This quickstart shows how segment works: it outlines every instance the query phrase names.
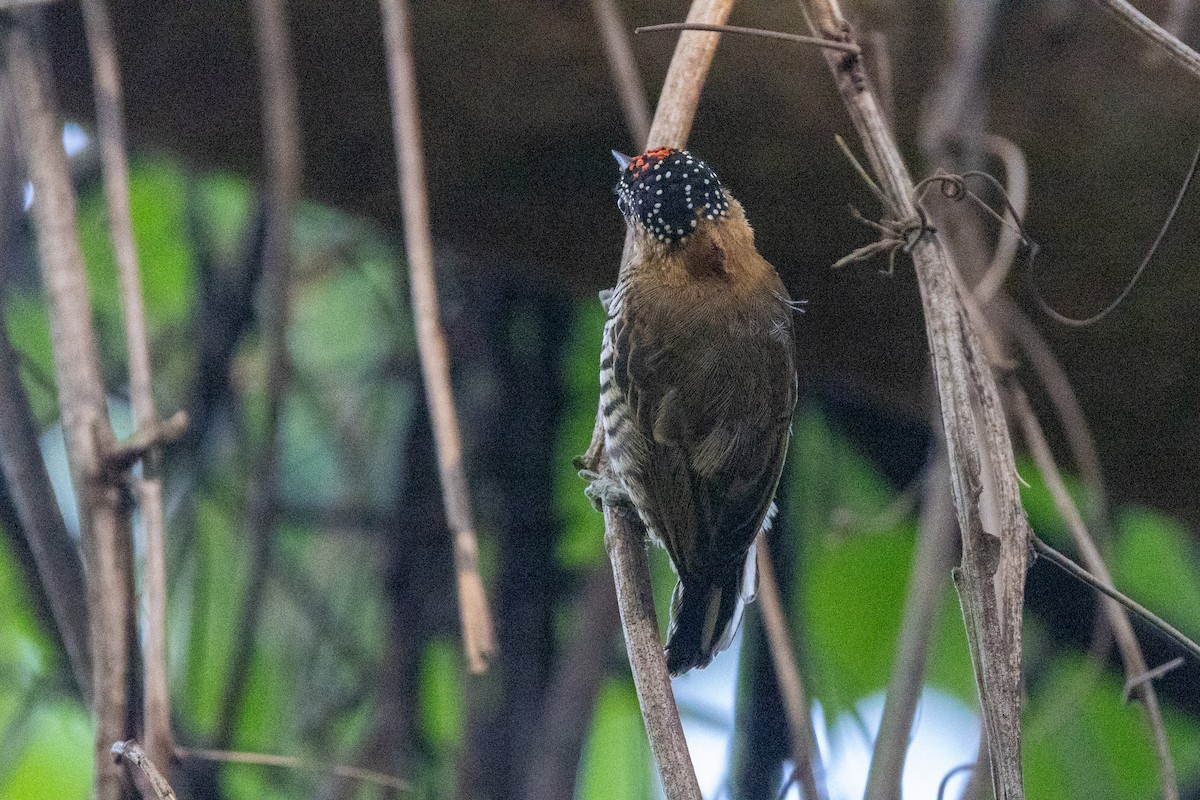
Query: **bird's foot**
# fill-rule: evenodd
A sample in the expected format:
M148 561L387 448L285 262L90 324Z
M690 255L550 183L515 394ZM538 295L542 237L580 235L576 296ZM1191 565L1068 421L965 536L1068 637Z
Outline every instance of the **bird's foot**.
M632 503L628 492L621 482L607 475L588 469L581 469L578 474L584 480L588 483L585 493L597 511L603 511L605 506L621 510L632 509Z

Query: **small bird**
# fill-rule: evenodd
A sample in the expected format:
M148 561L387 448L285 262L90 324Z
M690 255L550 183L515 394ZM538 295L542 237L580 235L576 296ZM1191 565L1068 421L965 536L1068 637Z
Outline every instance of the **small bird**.
M619 490L628 496L652 540L666 548L679 579L672 598L666 655L673 677L707 664L730 643L756 590L755 537L769 526L776 509L773 500L784 462L797 393L792 317L796 308L774 268L758 253L743 209L709 166L686 150L654 148L632 159L612 151L622 171L616 190L618 205L632 234L632 252L606 302L608 315L601 356L601 411L606 449Z

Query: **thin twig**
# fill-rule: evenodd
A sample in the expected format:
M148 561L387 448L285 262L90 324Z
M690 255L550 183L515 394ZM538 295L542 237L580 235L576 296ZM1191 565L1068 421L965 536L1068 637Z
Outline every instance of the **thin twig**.
M649 135L651 120L649 102L626 26L615 0L592 0L593 15L601 34L614 85L618 92L629 133L637 148L643 147Z
M178 758L216 762L275 767L332 775L374 785L400 790L408 790L411 785L406 779L373 770L346 765L304 760L296 757L271 754L181 747L177 747L175 753Z
M1125 0L1096 0L1096 2L1112 14L1125 26L1144 39L1163 49L1170 59L1191 73L1196 77L1200 77L1200 55L1138 10Z
M971 762L958 765L947 772L940 781L936 797L936 800L944 800L946 790L951 779L955 776L963 772L973 771L977 766L976 762ZM901 795L897 794L893 796L899 797Z
M40 430L20 376L19 357L9 340L7 327L0 323L0 466L16 509L20 530L9 533L23 535L35 562L37 573L79 692L88 705L92 700L92 664L86 596L81 590L85 583L79 552L64 523L39 446ZM11 93L6 86L0 86L0 241L0 252L7 252L6 245L18 219L20 181L14 135ZM0 317L4 311L7 284L4 259L0 259Z
M947 444L953 491L963 545L963 558L958 581L969 643L993 756L993 783L1000 800L1020 800L1024 796L1021 763L1021 625L1029 530L1020 501L1011 444L998 394L976 327L964 306L952 260L938 234L925 229L910 248L920 291ZM860 59L826 51L825 57L878 180L897 221L919 218L913 199L913 183L880 109ZM804 0L802 4L813 32L838 41L850 41L853 35L837 0ZM981 500L986 491L997 514L995 526L986 532L981 516ZM983 459L987 458L988 480L985 485Z
M879 729L872 756L865 795L866 800L883 800L901 797L901 784L912 727L923 686L929 647L935 631L954 558L956 527L952 494L947 476L949 468L944 442L940 442L928 470L918 539L894 662Z
M811 713L788 629L788 624L770 555L767 537L760 533L756 540L759 589L757 598L787 719L797 780L806 799L825 800L829 797Z
M1008 385L1013 411L1021 426L1026 442L1050 491L1059 514L1063 518L1088 569L1100 581L1111 587L1113 582L1103 559L1065 485L1036 416L1024 392L1013 381ZM1161 788L1165 800L1178 800L1179 794L1173 759L1170 752L1158 699L1152 683L1144 681L1136 689L1145 711L1156 754ZM1124 662L1127 682L1131 683L1147 672L1147 666L1131 622L1114 601L1101 604Z
M1174 641L1200 663L1200 646L1173 626L1126 595L1102 582L1070 559L1036 536L1031 541L1036 552L1067 573L1124 606L1155 628Z
M263 242L261 316L263 332L262 357L266 367L266 408L263 437L248 491L246 516L250 548L247 586L242 606L214 740L221 747L232 741L233 731L247 690L249 666L264 606L264 594L273 554L273 529L276 512L276 486L278 474L280 418L289 375L287 336L290 314L290 287L293 264L292 223L300 194L302 164L296 79L283 0L254 0L252 6L258 50L262 98L263 149L266 171L265 230Z
M484 586L478 567L478 547L468 484L463 463L461 437L450 377L449 355L440 319L428 206L428 196L420 125L419 106L407 0L381 0L400 194L402 200L408 272L425 390L435 438L445 511L452 537L461 623L469 668L474 674L485 672L496 649L495 632Z
M1043 296L1036 279L1036 273L1031 262L1030 275L1033 298L1043 312L1059 323L1072 327L1083 327L1091 325L1102 320L1123 303L1133 290L1159 248L1163 239L1170 228L1200 165L1200 145L1196 150L1187 173L1172 206L1164 219L1154 240L1131 277L1121 291L1111 302L1098 312L1085 318L1075 318L1064 315L1050 306Z
M123 115L123 100L114 37L106 0L83 0L81 5L92 70L103 183L112 245L117 265L129 371L131 405L137 430L148 433L159 428L152 391L151 360L130 204L127 149ZM173 742L166 659L167 616L166 535L158 437L152 437L140 452L129 450L131 461L117 468L121 472L139 458L143 461L141 473L131 479L138 498L144 545L141 600L143 729L148 757L161 766L169 780Z
M883 31L875 30L867 34L870 41L870 56L875 68L875 73L877 77L877 89L879 96L882 113L887 121L894 126L895 122L895 92L894 67L887 36Z
M1028 202L1028 169L1022 150L1005 137L987 133L982 140L983 147L1003 163L1005 179L1004 191L1015 222L1020 223L1024 218ZM1012 225L1001 225L999 240L988 268L973 289L978 303L985 307L1006 279L1015 260L1015 255L1024 238L1019 230Z
M52 346L70 470L79 504L93 654L93 698L96 721L94 745L95 769L94 797L98 800L118 800L122 793L120 771L108 756L111 743L127 738L130 669L129 658L133 618L131 544L128 515L123 512L121 487L104 479L101 443L112 440L81 248L77 236L76 207L47 68L49 61L33 38L34 23L25 12L10 12L3 30L5 65L15 99L16 115L34 192L33 209L43 282L49 301Z
M988 306L989 316L1016 344L1041 384L1054 408L1077 469L1088 495L1088 525L1103 550L1110 539L1109 504L1096 443L1083 408L1065 370L1038 329L1006 295L997 295Z
M818 37L748 27L719 24L685 23L665 23L635 28L635 34L674 30L686 30L738 34L785 41L802 45L818 47L861 55L861 49L857 44L832 41Z
M155 762L135 740L113 743L111 750L114 762L125 766L132 782L145 800L176 800L176 795L169 782L157 766ZM168 752L166 756L170 757L172 753Z
M186 412L178 411L169 418L160 422L152 419L144 425L139 427L128 439L114 443L105 449L104 456L106 468L117 473L123 472L161 446L177 441L187 432L188 420Z
M1162 664L1139 675L1129 678L1126 682L1123 692L1123 700L1129 703L1132 693L1144 684L1157 680L1183 665L1185 661L1184 656L1178 656Z

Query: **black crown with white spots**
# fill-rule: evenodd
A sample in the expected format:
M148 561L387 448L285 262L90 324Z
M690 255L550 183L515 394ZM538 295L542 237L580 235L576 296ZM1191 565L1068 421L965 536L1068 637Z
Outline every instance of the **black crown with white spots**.
M729 201L715 172L701 160L686 151L673 148L651 149L631 160L623 171L616 188L619 208L628 222L640 224L650 236L660 242L668 244L678 243L691 233L702 219L714 220L725 216L729 208Z

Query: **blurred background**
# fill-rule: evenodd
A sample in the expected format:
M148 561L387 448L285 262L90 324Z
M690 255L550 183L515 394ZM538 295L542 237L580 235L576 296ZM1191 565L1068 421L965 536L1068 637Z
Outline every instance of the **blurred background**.
M615 612L600 516L591 509L570 461L587 447L596 409L602 312L595 293L614 282L623 236L610 149L640 151L625 125L590 4L428 0L412 7L440 286L488 589L501 653L487 676L468 675L459 638L453 574L409 306L378 6L361 0L298 0L289 6L300 96L305 200L298 214L272 559L262 574L250 569L246 500L264 435L266 362L262 342L263 159L256 50L248 5L225 0L191 3L113 1L132 152L132 199L160 410L187 410L192 427L166 454L170 680L178 742L364 766L408 781L402 792L313 772L182 760L174 778L180 798L553 797L651 798L657 790ZM762 252L807 306L796 333L802 391L772 548L834 798L859 797L894 655L932 440L927 346L915 279L905 258L832 270L833 261L876 238L847 211L880 212L833 140L853 133L819 55L774 42L728 37L720 44L689 144L743 201ZM933 171L930 118L968 36L954 21L977 19L982 51L970 104L973 125L1007 137L1024 151L1030 170L1029 234L1042 245L1037 281L1048 302L1065 313L1087 317L1118 293L1156 232L1200 139L1196 85L1083 0L917 2L862 2L851 9L915 175ZM1194 248L1200 201L1188 198L1142 283L1113 315L1093 327L1071 330L1046 319L1030 300L1028 265L1014 269L1005 286L1060 360L1093 431L1112 510L1106 554L1118 586L1194 637L1200 635L1200 303ZM1025 753L1029 797L1127 800L1159 796L1152 749L1139 708L1124 703L1121 664L1097 624L1093 593L1036 562L1027 583ZM91 719L75 685L11 500L0 499L0 800L87 797L91 779ZM675 684L705 797L776 798L791 770L786 725L757 609L750 610L734 649ZM76 6L48 5L43 18L77 190L93 306L117 433L130 431L122 325L94 141L91 74ZM935 798L944 775L976 757L977 697L956 597L947 575L905 781L905 798ZM46 314L24 189L12 194L2 273L3 316L52 476L65 475ZM1189 662L1158 681L1183 796L1200 799L1200 668ZM1022 458L1023 499L1036 532L1065 549L1068 538L1035 466ZM677 35L648 32L632 44L653 104ZM743 3L730 22L800 32L804 24L793 4ZM686 3L620 3L627 27L684 19ZM1033 373L1016 362L1063 464L1072 460ZM1139 4L1157 20L1176 14L1184 41L1200 40L1189 2ZM1159 635L1137 627L1151 668L1178 655ZM661 622L673 579L662 553L652 553ZM259 624L243 637L243 599L261 589ZM968 779L960 772L945 787L956 798Z

